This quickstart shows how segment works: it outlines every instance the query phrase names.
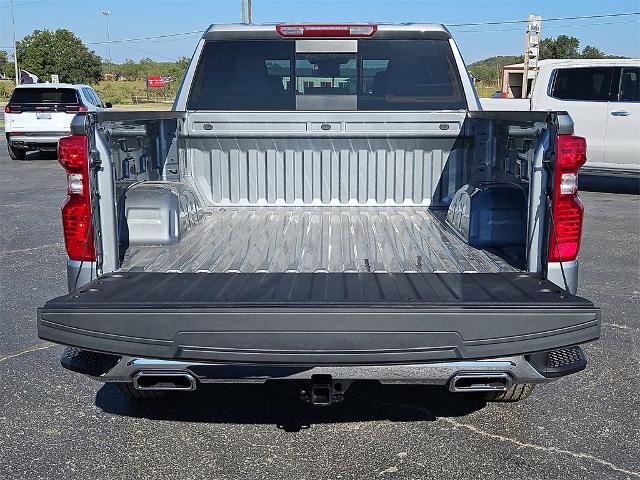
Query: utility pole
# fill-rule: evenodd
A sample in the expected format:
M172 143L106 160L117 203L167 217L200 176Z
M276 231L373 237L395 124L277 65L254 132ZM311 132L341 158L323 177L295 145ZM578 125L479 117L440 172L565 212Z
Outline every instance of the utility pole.
M241 6L241 21L244 25L245 23L252 24L252 0L241 0L240 4Z
M17 52L16 41L15 20L14 13L14 4L13 0L11 0L11 14L13 33L13 52L14 60L15 76L15 80L16 86L20 85L20 72L18 66Z
M108 66L107 70L110 74L111 72L111 55L110 42L109 21L109 17L111 13L109 10L102 10L101 12L104 17L105 15L106 26L107 50Z
M528 98L528 74L531 69L537 75L541 28L542 17L537 15L529 14L528 19L528 23L526 36L522 85L522 91L521 98Z

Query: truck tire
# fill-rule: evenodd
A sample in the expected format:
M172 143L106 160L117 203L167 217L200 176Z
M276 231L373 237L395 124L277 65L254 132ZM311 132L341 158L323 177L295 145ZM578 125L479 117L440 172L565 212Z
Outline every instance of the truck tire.
M505 392L489 392L484 395L484 400L492 402L518 402L527 398L532 394L535 386L534 384L515 384Z
M117 383L118 387L120 391L130 398L137 400L148 400L164 398L167 396L168 391L152 390L139 390L134 388L133 384L129 383Z
M24 160L26 156L26 150L22 149L17 149L10 146L8 146L8 150L9 156L12 160Z

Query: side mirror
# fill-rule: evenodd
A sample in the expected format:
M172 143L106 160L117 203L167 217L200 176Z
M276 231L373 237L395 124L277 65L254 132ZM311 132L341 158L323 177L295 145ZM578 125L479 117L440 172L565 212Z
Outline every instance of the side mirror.
M106 108L112 108L113 106L111 102L106 102L104 103L105 107Z

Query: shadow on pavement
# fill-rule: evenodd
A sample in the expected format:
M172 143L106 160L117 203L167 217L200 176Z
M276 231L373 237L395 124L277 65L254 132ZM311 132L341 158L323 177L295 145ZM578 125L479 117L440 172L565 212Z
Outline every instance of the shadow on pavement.
M48 161L57 160L57 151L31 151L26 154L26 158L23 160L17 160L14 162L44 161Z
M442 387L415 385L381 385L376 382L355 382L346 393L344 402L327 407L313 406L300 402L296 385L289 382L273 383L269 384L203 385L195 392L175 393L165 398L150 400L136 400L128 397L112 384L105 384L96 394L95 405L108 413L131 417L170 421L236 424L272 424L287 432L295 432L309 428L315 424L324 424L384 420L401 422L420 421L433 421L440 417L457 417L467 415L484 407L486 403L476 396L464 394L454 394Z
M632 194L640 194L640 177L624 177L597 175L590 175L581 173L579 177L579 191L589 191L613 193Z

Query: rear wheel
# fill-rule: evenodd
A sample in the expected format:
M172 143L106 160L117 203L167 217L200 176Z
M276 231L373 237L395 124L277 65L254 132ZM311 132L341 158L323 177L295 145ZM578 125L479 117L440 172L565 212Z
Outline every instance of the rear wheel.
M158 399L166 397L168 392L159 390L139 390L134 387L132 383L117 383L118 387L120 391L130 398L138 400L143 400Z
M497 402L517 402L528 398L533 392L535 385L533 384L516 384L504 392L489 392L483 395L486 401Z
M8 149L9 157L13 160L24 160L26 156L26 150L24 149L19 149L9 146L8 145Z

